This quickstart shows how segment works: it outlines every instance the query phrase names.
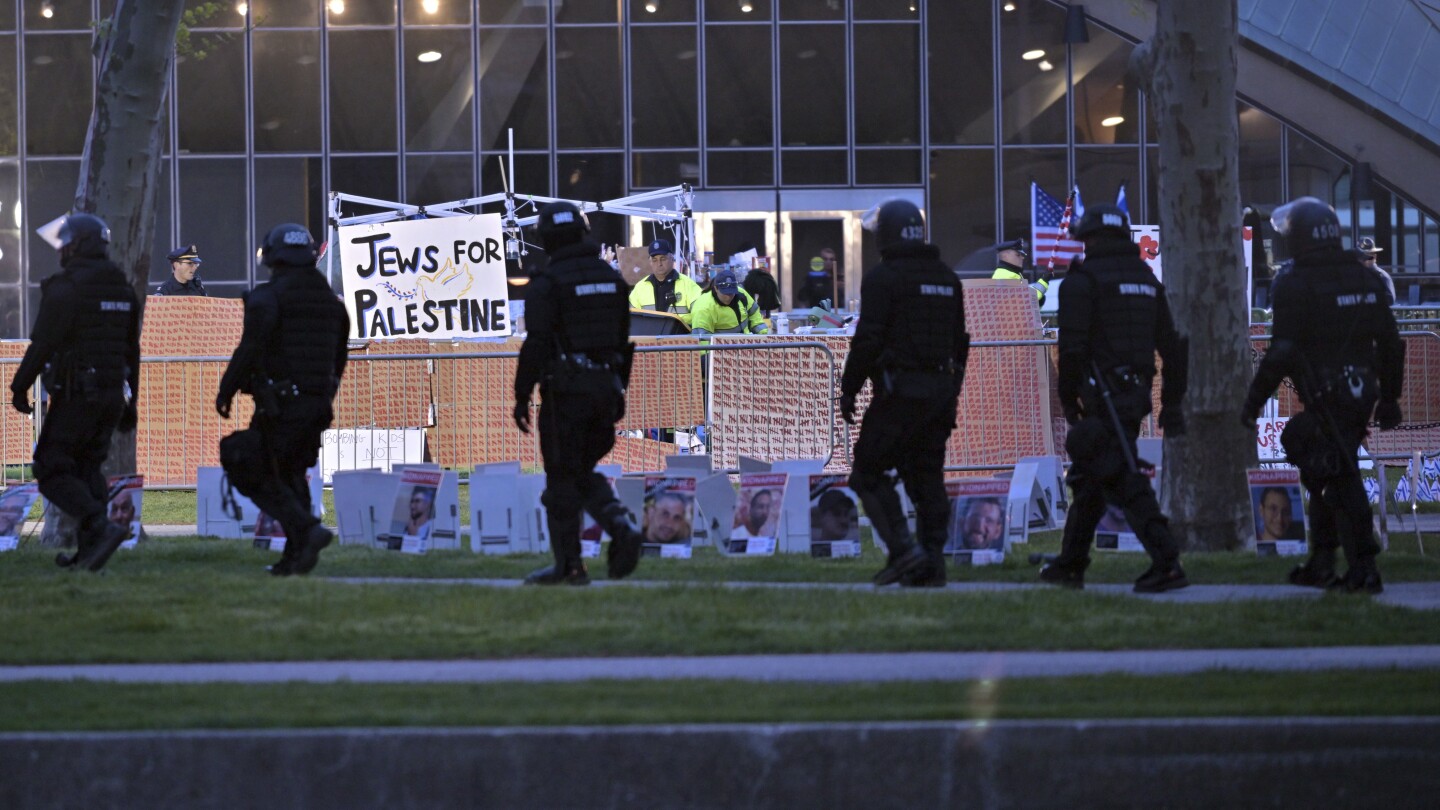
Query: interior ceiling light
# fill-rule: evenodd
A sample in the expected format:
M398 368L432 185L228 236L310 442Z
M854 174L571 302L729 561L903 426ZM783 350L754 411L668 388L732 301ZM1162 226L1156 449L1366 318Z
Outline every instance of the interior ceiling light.
M439 9L439 0L422 0L421 6L424 11L429 14L436 14Z
M1028 61L1039 59L1045 56L1045 51L1042 49L1035 49L1024 52L1022 55L1022 59Z
M748 0L740 0L739 5L740 10L744 13L751 13L753 10L753 4Z
M1016 7L1014 3L1008 2L1004 4L1003 9L1004 12L1011 12L1015 11Z
M1107 127L1114 127L1124 122L1124 116L1112 116L1106 118L1101 121L1101 125Z
M45 2L41 4L41 13L42 17L49 19L54 16L54 10L52 4L49 2Z
M345 4L344 0L330 0L328 7L333 14L343 14L345 10Z
M249 12L248 3L242 3L236 3L235 9L238 14L243 17Z
M1041 71L1045 71L1047 72L1053 69L1054 65L1047 60L1041 60L1037 66Z
M657 12L659 8L659 0L647 0L644 6L645 11L652 14Z
M417 61L424 63L430 63L438 61L442 58L442 54L437 51L431 50L419 53L417 56Z

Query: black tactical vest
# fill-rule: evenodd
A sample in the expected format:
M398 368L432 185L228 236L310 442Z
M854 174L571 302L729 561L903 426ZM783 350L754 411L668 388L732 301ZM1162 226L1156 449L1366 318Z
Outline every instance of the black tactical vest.
M1127 367L1136 372L1153 376L1155 372L1156 330L1165 291L1140 256L1138 246L1127 240L1115 239L1092 242L1081 265L1071 273L1086 273L1092 280L1090 334L1094 361L1104 371Z
M893 329L881 358L881 366L893 370L949 370L953 364L958 323L957 301L963 294L959 279L952 270L940 261L938 247L926 244L899 244L886 251L882 269L887 275L886 289L892 294L891 311L895 313Z
M328 397L334 395L339 383L335 376L335 362L338 344L348 332L348 315L324 276L313 267L295 267L280 265L275 268L273 280L264 285L278 302L278 326L271 336L262 362L271 380L292 382L302 393Z
M545 272L553 279L552 291L558 302L558 319L556 333L560 343L559 350L568 354L585 354L598 362L610 362L627 341L629 313L628 290L621 275L598 257L598 247L589 243L582 243L555 250Z
M122 271L107 259L95 257L77 257L70 260L62 276L74 284L77 303L74 319L74 338L57 365L55 378L64 384L67 371L72 376L88 372L98 390L109 392L121 390L128 376L127 354L132 343L140 337L132 331L139 308L138 299Z

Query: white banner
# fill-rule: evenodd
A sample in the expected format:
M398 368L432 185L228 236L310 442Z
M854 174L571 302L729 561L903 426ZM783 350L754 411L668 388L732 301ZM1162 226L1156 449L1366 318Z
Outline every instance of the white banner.
M501 219L499 213L466 217L449 217L340 227L338 240L346 302L356 339L503 337L511 334Z

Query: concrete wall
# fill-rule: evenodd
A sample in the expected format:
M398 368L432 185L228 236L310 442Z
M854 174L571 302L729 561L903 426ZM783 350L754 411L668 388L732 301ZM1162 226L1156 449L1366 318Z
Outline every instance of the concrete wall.
M1440 719L1042 722L502 729L347 729L322 731L27 734L0 735L0 808L203 808L642 807L959 807L974 808L1093 807L1433 807L1440 792Z

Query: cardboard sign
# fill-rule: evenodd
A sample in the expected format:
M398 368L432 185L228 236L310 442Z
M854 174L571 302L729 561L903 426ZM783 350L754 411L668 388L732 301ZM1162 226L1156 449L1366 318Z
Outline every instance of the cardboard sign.
M19 537L23 533L25 521L39 495L36 482L20 485L12 486L0 493L0 552L15 550L18 546Z
M320 465L324 482L333 482L336 471L371 470L390 471L395 464L419 464L424 457L425 431L420 428L390 429L349 428L342 430L328 429L322 435Z
M642 522L642 555L690 559L692 553L693 527L696 514L695 505L696 479L687 477L646 476L644 480L644 504Z
M1308 523L1299 471L1293 466L1247 470L1257 554L1261 556L1287 556L1307 553L1306 532Z
M853 490L848 486L848 475L810 475L808 481L810 552L813 558L858 557L861 553L860 530L860 502Z
M1006 548L1007 500L1011 490L1011 482L1000 479L961 479L946 481L946 491L951 503L949 528L944 553L957 563L976 565L983 565L1002 562Z
M722 546L727 553L742 555L772 555L777 551L787 473L752 473L740 475L740 486L728 537Z
M627 284L632 287L642 279L650 274L650 267L648 247L620 247L617 252L618 269Z
M338 229L339 258L353 338L368 340L404 338L446 339L508 336L511 332L501 218L499 214L478 215L345 226Z

